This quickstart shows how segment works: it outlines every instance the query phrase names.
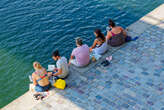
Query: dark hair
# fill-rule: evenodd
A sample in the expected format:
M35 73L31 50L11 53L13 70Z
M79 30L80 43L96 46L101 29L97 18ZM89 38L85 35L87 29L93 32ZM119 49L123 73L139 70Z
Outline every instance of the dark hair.
M101 31L100 29L96 29L94 32L97 34L96 38L100 38L101 40L105 41L105 39L104 35Z
M114 27L116 26L113 20L109 19L109 26Z
M76 43L81 46L83 45L83 42L81 38L79 37L76 38Z
M83 44L83 42L77 42L78 45L82 46Z
M55 57L60 56L59 51L57 50L53 52L52 56Z

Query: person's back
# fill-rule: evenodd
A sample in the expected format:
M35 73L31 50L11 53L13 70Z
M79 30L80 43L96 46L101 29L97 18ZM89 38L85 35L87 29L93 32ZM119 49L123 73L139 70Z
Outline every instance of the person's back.
M108 50L108 45L105 41L102 45L101 43L101 46L97 47L98 48L93 49L93 53L96 54L102 55L103 54Z
M74 55L76 59L79 64L79 65L83 66L88 64L89 62L89 47L85 44L81 46L74 49L72 53L72 55Z
M69 72L67 60L65 57L62 57L57 61L56 66L57 64L57 68L61 68L62 70L62 74L58 76L61 78L65 78L68 74Z
M114 22L110 19L109 22L109 26L110 26L112 30L107 32L107 34L106 38L109 45L114 46L119 46L125 43L125 39L127 35L126 34L125 30L121 27L120 26L116 26Z
M123 33L123 31L121 27L118 26L116 27L115 28L110 31L112 32L110 32L112 36L111 35L111 39L108 40L108 44L112 46L119 46L125 43L125 37Z
M43 92L47 90L51 87L51 85L48 79L48 76L49 78L47 71L39 64L41 63L35 62L34 61L33 66L35 70L35 71L32 75L33 83L35 86L35 91L38 92Z
M76 40L76 44L77 48L73 49L69 63L70 64L72 64L78 67L82 67L88 65L89 63L89 59L90 61L89 56L89 49L88 45L84 44L83 43L81 38L77 37Z
M103 34L100 29L96 29L94 32L94 34L96 37L96 38L93 43L91 47L90 48L90 52L93 52L93 54L99 54L99 55L103 54L107 51L108 47L107 42L106 44L106 40Z
M48 76L47 72L43 69L39 70L38 70L34 72L35 76L36 79L38 84L41 86L45 86L49 84Z

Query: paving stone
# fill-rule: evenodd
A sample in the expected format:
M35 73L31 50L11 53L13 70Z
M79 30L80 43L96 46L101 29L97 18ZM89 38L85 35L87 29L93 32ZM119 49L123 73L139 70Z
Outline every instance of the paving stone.
M129 108L129 105L125 103L121 105L123 107L127 109Z

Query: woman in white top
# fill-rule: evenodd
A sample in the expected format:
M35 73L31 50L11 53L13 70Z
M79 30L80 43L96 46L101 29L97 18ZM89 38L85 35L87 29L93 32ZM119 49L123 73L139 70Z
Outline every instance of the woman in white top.
M96 39L95 39L93 44L90 48L90 52L93 52L95 54L99 54L100 55L104 54L107 50L108 48L108 44L107 46L106 40L100 29L96 29L94 32L94 33L96 37Z

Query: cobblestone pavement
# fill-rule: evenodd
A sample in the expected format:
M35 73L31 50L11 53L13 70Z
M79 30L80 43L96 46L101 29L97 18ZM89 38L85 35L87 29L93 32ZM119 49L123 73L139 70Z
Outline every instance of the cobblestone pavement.
M71 74L67 80L68 87L64 90L55 90L57 94L61 96L52 96L46 100L42 102L43 104L38 105L33 108L36 109L40 109L37 107L45 105L50 109L61 110L77 110L81 109L88 110L164 110L164 53L163 55L164 47L164 30L161 29L155 26L152 26L143 33L139 35L140 37L139 39L126 44L121 48L112 54L113 58L111 64L107 67L101 67L100 63L96 64L93 68L89 69L89 71L82 73L75 70L72 70ZM58 103L60 105L54 105Z

